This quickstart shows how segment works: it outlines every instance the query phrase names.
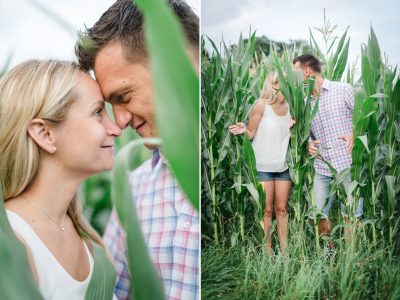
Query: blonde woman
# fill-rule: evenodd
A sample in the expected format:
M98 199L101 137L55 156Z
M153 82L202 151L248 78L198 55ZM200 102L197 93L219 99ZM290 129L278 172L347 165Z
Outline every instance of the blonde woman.
M113 139L122 131L107 117L101 92L97 83L74 63L51 61L41 61L31 60L18 65L0 79L0 181L2 185L6 211L10 224L17 236L25 245L32 272L44 299L83 299L92 276L94 263L93 250L96 245L103 246L102 240L82 216L77 191L83 180L89 176L112 168L114 162L113 155ZM107 261L110 273L114 272L111 262ZM115 285L112 279L110 285Z
M279 91L278 74L272 71L267 77L264 83L260 98L255 104L250 114L248 126L241 122L228 128L231 133L236 135L246 133L252 142L253 149L255 154L258 179L263 183L266 194L266 207L263 219L267 253L271 252L272 235L269 233L272 223L272 215L274 211L277 223L277 231L281 252L285 253L287 242L288 223L287 208L288 200L292 184L289 174L288 166L285 160L290 136L290 128L294 123L291 118L289 111L289 107L283 96Z

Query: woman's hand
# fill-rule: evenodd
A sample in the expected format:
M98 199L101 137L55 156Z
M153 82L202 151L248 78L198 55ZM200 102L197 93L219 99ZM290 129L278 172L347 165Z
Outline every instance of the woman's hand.
M239 122L235 125L233 125L229 126L229 132L235 135L237 135L242 134L246 132L246 126L243 122Z

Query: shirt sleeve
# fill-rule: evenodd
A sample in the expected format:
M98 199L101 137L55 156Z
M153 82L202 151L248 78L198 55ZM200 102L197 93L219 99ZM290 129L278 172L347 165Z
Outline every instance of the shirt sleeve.
M112 258L114 266L116 270L116 279L115 294L119 300L130 299L130 276L128 272L128 267L126 254L126 250L125 233L123 229L120 224L118 216L114 208L111 213L103 238L104 243L110 254Z
M355 94L354 89L351 85L347 85L346 88L345 93L345 97L346 105L351 112L355 111L354 110L354 101Z

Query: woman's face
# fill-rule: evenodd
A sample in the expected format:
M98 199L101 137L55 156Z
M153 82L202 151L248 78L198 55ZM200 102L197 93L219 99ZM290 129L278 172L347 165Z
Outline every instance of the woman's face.
M55 145L57 150L54 154L54 158L58 159L62 168L76 175L86 177L105 170L109 170L113 167L114 161L113 155L114 141L114 137L120 135L121 130L108 116L105 109L103 97L97 82L88 75L82 72L79 77L77 87L75 88L76 96L74 101L69 108L65 120L55 128Z

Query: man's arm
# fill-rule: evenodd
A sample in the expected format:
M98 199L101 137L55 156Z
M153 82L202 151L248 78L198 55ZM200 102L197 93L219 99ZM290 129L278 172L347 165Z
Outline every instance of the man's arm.
M354 100L355 94L354 88L350 85L347 85L345 89L345 99L346 105L351 112L353 113L354 109L354 104L355 98Z
M115 294L119 300L124 299L130 299L130 277L128 271L128 267L126 253L125 233L123 229L120 224L119 219L115 210L113 209L110 216L103 238L104 243L112 258L114 266L116 270L116 279Z
M346 85L345 90L345 102L347 107L351 112L351 116L353 116L354 108L354 100L355 102L354 95L355 95L354 88L350 85ZM346 147L348 152L351 153L354 145L354 137L353 132L350 133L341 135L337 138L346 142Z

